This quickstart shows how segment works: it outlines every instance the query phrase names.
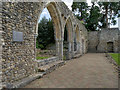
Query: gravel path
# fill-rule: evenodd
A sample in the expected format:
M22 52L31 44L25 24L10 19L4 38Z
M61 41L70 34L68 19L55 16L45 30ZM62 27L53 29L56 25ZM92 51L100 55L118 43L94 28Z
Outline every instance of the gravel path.
M51 73L44 76L43 78L35 80L28 85L24 87L26 88L117 88L118 86L118 76L113 67L107 60L107 59L104 54L96 53L89 53L79 58L68 61L65 65L59 68Z

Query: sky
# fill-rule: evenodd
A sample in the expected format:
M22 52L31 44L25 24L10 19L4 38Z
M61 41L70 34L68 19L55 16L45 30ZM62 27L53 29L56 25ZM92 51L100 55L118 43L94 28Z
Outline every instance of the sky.
M40 20L39 21L45 16L47 19L51 18L51 17L48 10L47 9L46 7L42 12L40 16ZM71 6L73 2L73 0L62 0L68 7L71 11L72 10ZM113 26L112 24L110 27L110 28L114 28L118 27L118 19L116 17L117 23L117 24ZM91 0L87 0L88 5L91 6L92 4L91 5Z

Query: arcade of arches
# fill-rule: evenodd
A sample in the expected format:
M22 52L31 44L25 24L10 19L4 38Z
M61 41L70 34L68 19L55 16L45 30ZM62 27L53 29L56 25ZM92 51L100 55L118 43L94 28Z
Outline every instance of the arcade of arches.
M2 50L1 57L2 63L2 77L3 77L1 82L4 82L4 84L8 83L12 83L28 76L36 73L37 64L35 58L36 60L36 53L35 55L36 49L36 38L38 34L38 22L40 15L44 8L47 8L50 13L51 16L53 21L55 33L56 51L56 55L58 59L59 60L63 60L63 54L64 54L63 50L64 44L63 46L64 39L64 35L65 25L67 29L68 53L67 51L67 54L68 60L73 58L77 55L81 55L86 53L88 47L87 42L88 38L87 35L87 31L83 24L78 20L63 2L48 2L50 3L44 2L3 2L1 3L0 3L2 7L2 12L0 12L1 17L0 18L2 21L2 29L0 29L0 33L2 37L1 36L0 42L2 42L2 44L0 44L0 50Z

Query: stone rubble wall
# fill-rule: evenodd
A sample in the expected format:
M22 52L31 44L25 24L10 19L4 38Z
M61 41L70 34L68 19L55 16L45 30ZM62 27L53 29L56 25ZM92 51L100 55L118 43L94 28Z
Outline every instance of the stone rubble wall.
M32 21L32 17L35 13L35 11L30 11L30 6L32 7L31 3L3 3L2 10L2 30L4 31L3 36L4 41L5 45L3 45L2 60L3 64L2 65L2 76L4 77L2 81L8 84L21 79L35 73L35 54L34 46L35 40L34 34L33 32L35 23ZM14 30L18 31L23 32L24 36L23 35L24 41L22 42L13 42L13 39L12 34L13 30ZM30 12L32 13L27 13Z
M43 55L51 55L55 56L56 54L56 50L43 50L37 49L37 53Z
M46 65L54 62L59 60L59 58L57 57L52 57L47 59L41 60L36 60L38 67Z
M117 53L119 52L120 43L118 42L120 42L119 37L120 32L119 29L115 28L111 29L103 29L100 31L93 31L89 32L89 46L88 44L89 50L88 48L89 52L95 52L93 53L98 52L103 53L107 52L107 42L113 42L114 52Z
M3 33L2 28L2 12L0 12L0 90L2 87L2 46L3 42L2 33ZM0 11L2 11L2 2L0 2Z
M37 30L38 18L40 15L40 14L42 11L48 4L44 2L12 2L14 3L8 2L2 2L3 6L2 4L2 31L5 33L2 33L3 37L2 36L2 41L4 41L4 45L2 45L2 82L7 85L8 85L16 81L20 80L33 74L36 73L37 63L35 60L36 54L35 55L36 49L36 38L35 36L37 32L35 31ZM79 37L84 37L85 41L87 41L87 35L85 27L79 22L68 8L63 2L58 2L56 3L52 3L53 6L58 10L59 20L61 20L58 24L60 24L60 28L56 28L59 29L59 30L58 34L62 33L63 34L58 36L61 38L58 38L61 40L58 40L60 44L58 46L58 51L62 52L62 37L59 36L63 36L64 35L63 31L59 31L61 30L63 30L64 27L67 19L69 17L71 17L72 25L73 32L75 28L78 23L80 29L83 34ZM23 32L23 40L25 41L19 42L14 42L13 39L13 30L21 32ZM53 9L49 8L50 11L51 9L51 13L53 13ZM57 23L58 20L56 19L55 19ZM55 12L54 14L51 15L55 15ZM60 55L61 53L57 54ZM0 14L1 16L1 11ZM1 24L1 19L0 22ZM86 46L87 48L87 43ZM82 45L82 42L81 43Z
M107 42L113 42L114 52L117 53L118 51L119 43L118 34L120 33L119 29L112 29L108 30L102 29L104 30L101 30L100 38L99 42L100 40L98 47L98 51L101 52L106 52L107 50Z
M88 35L89 35L88 38L89 36L88 43L89 41L88 47L89 47L88 51L91 52L97 52L97 48L99 41L99 34L98 36L99 32L97 31L90 31Z

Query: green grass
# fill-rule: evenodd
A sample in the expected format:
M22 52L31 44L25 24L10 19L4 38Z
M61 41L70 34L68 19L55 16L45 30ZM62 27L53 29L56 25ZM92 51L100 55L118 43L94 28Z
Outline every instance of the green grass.
M110 54L114 60L115 60L118 65L120 65L120 52L119 54L117 53L110 53Z
M36 59L39 60L44 59L48 59L50 57L38 57L37 55Z

